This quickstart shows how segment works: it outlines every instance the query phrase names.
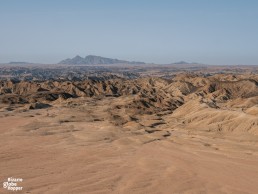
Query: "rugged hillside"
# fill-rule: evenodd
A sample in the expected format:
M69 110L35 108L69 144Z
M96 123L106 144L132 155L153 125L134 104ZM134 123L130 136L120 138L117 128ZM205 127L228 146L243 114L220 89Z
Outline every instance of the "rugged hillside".
M182 73L166 79L151 77L141 77L136 79L108 78L79 81L70 81L66 79L60 81L0 81L0 88L0 178L5 181L10 175L16 175L23 178L24 193L147 193L151 194L162 193L223 193L228 194L257 193L258 167L258 95L257 76L248 74L244 75L221 74L211 75Z
M248 131L257 134L258 126L258 122L255 117L258 113L257 105L258 99L258 86L256 77L249 78L241 76L234 76L226 75L218 77L217 75L211 76L206 76L191 74L179 74L172 79L152 78L141 78L128 80L119 78L117 79L74 81L52 81L36 82L22 81L18 82L10 81L0 81L0 99L1 103L13 105L17 104L24 105L31 108L43 108L56 102L66 102L67 99L84 98L92 98L96 100L116 98L118 103L110 105L112 110L123 110L130 113L132 117L136 115L149 115L153 114L158 115L170 115L170 117L181 119L182 123L183 129L194 128L202 129L208 131ZM170 118L166 123L170 123ZM119 120L123 119L119 117Z

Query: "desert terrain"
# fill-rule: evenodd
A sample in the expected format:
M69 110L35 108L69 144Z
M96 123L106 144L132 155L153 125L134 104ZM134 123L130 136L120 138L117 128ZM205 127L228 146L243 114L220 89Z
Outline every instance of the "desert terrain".
M3 74L0 86L0 180L5 181L9 177L20 177L24 181L18 185L24 189L15 193L52 194L60 193L125 194L193 194L217 193L252 194L257 193L258 187L258 74L252 72L257 67L234 67L191 68L179 69L174 66L170 68L165 66L160 68L152 67L147 70L139 67L126 67L122 68L113 67L113 72L101 73L92 71L88 77L74 76L68 79L66 74L62 79L53 79L56 74L50 79L36 76L38 70L33 69L34 75L20 68L16 71L25 72L18 80L9 79L16 75L9 76L8 69L2 70ZM0 187L0 193L14 193ZM26 79L25 73L31 79Z

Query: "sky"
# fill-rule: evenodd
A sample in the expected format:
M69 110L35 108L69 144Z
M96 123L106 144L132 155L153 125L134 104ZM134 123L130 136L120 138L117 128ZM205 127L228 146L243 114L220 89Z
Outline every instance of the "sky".
M77 55L84 57L88 54L133 61L141 61L153 63L170 63L180 61L196 62L214 65L235 65L239 64L258 65L258 0L252 0L69 0L0 0L0 64L12 61L22 61L40 63L56 63L66 58L71 58Z

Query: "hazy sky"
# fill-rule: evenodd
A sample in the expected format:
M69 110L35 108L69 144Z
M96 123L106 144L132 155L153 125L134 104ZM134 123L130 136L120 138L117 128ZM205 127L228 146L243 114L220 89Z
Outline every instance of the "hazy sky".
M63 59L77 55L85 56L90 54L113 58L159 63L169 63L184 60L184 61L214 64L258 64L258 0L252 0L126 0L20 0L0 0L0 63L12 61L23 61L49 63L56 63Z

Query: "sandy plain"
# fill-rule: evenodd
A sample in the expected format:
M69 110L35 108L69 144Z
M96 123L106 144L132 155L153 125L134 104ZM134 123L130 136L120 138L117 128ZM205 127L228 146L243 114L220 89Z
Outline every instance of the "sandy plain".
M50 108L24 111L23 107L16 106L12 109L1 106L0 119L0 180L4 182L9 177L16 177L23 178L23 182L19 184L24 189L15 193L46 193L50 194L61 193L128 193L142 194L151 193L155 194L162 193L167 194L216 193L258 193L258 139L255 131L251 133L244 131L223 131L209 129L213 122L217 124L226 118L226 114L234 118L228 118L228 122L235 118L239 121L238 126L250 119L250 115L238 110L223 110L211 108L195 99L191 100L173 112L164 111L157 114L139 114L129 121L121 123L123 119L132 115L126 108L112 109L112 105L122 104L131 97L107 97L100 99L82 97L59 102L55 101ZM13 193L0 187L0 193ZM256 120L256 116L251 115L252 119ZM193 117L197 114L198 118Z

